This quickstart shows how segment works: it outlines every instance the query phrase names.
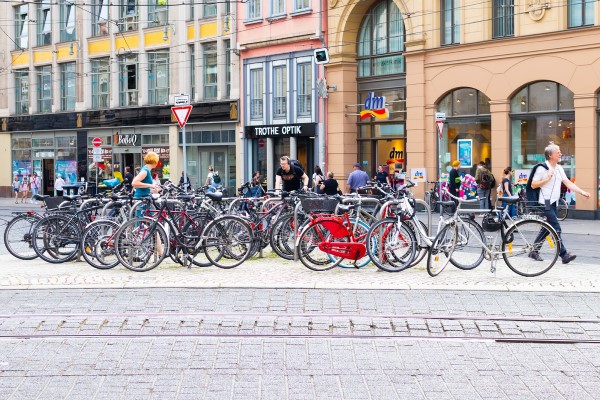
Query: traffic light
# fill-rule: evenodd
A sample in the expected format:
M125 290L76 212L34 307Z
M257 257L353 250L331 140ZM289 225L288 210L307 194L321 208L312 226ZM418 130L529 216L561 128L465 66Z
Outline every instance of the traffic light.
M319 49L315 49L314 52L315 63L318 64L325 64L329 62L329 57L327 48L321 48Z

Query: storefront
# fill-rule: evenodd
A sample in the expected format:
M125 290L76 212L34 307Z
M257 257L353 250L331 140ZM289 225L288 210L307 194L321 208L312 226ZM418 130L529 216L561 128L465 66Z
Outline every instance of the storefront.
M301 163L304 168L307 175L311 176L315 165L314 151L315 145L314 141L317 129L317 124L311 123L302 123L298 124L269 125L253 126L245 126L244 131L247 145L251 160L250 171L259 171L263 177L267 177L270 170L274 172L279 168L279 158L285 155L290 156L296 154L295 158ZM274 187L274 184L267 183L267 187ZM269 165L268 160L272 160L272 165Z

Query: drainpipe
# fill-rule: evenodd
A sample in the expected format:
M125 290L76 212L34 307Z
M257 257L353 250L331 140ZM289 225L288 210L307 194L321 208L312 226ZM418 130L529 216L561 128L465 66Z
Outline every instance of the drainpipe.
M318 161L321 166L325 174L326 172L326 136L325 138L326 116L325 111L326 107L325 98L319 97L318 120ZM317 37L321 43L322 47L326 47L325 41L323 35L323 0L319 0ZM325 78L325 68L323 64L318 64L318 74L321 78Z

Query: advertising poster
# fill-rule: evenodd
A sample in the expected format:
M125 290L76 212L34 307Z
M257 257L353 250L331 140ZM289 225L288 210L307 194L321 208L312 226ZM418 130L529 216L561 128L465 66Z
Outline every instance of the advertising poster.
M77 182L77 161L71 160L63 160L61 161L56 161L56 174L60 174L67 184L71 184Z
M514 180L516 185L526 185L529 178L530 169L516 169L514 173Z
M420 182L424 183L427 181L427 177L426 168L411 168L410 173L411 178L410 179L416 184L420 183Z
M472 139L458 139L457 142L457 153L458 151L457 159L461 164L461 168L470 168L472 165Z
M27 160L14 160L12 163L13 180L15 175L17 175L20 181L22 181L23 177L28 175L32 173L31 168L31 161Z

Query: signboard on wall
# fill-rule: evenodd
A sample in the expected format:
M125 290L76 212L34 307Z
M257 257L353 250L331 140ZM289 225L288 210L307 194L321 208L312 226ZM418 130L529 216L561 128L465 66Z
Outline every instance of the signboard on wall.
M473 166L472 157L472 139L458 139L457 142L457 159L461 164L461 168L469 168Z
M127 134L115 133L113 137L113 145L118 146L137 146L141 145L140 134Z
M529 178L530 170L528 169L516 169L514 175L514 183L518 185L526 185Z
M170 153L170 151L169 147L143 147L142 150L142 159L147 153L152 152L156 153L159 157L169 157Z
M286 124L282 125L247 126L244 127L245 137L248 138L265 138L270 137L274 138L297 137L314 137L316 132L316 124Z
M94 157L94 152L93 154L94 149L100 149L101 151L101 158L112 162L112 154L113 156L112 148L97 148L93 147L95 148L88 148L87 151L88 155L88 159L93 159Z
M425 183L427 180L427 175L426 168L411 168L410 171L410 180L416 183L420 182Z

